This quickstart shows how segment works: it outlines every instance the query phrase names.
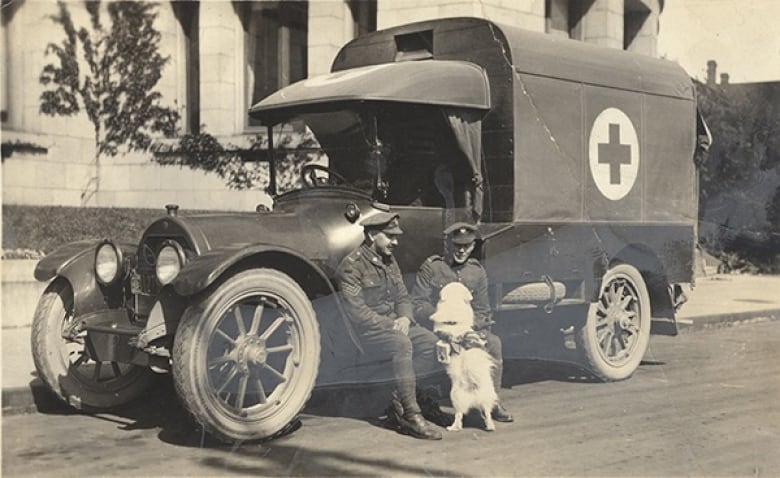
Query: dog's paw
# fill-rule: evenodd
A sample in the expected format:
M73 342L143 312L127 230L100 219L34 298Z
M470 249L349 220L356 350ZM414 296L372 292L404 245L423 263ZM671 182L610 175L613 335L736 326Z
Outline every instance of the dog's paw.
M462 426L453 424L445 428L449 431L458 431L462 430Z
M488 423L486 423L485 428L486 431L491 431L491 432L496 430L495 424L492 422Z

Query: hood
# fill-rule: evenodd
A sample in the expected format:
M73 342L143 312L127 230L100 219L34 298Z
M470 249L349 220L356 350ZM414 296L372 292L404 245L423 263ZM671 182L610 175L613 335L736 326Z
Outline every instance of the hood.
M197 255L222 249L237 249L259 245L266 245L294 251L328 270L335 270L341 258L363 241L363 229L358 220L352 222L344 215L348 204L355 204L363 213L360 217L373 210L369 197L335 188L312 188L282 195L272 211L249 213L229 213L171 216L160 219L149 227L142 238L140 253L156 251L165 239L174 239L185 244Z

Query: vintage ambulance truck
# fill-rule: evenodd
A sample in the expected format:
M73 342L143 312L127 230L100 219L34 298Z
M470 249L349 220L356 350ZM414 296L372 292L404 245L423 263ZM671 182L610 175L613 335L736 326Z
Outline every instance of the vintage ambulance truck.
M595 376L605 380L626 379L638 368L652 333L676 334L675 312L684 300L683 287L692 282L697 210L696 132L697 110L692 81L680 67L669 62L504 26L482 19L454 18L411 24L365 35L342 47L328 75L310 78L276 92L252 107L249 113L267 127L270 140L266 156L274 206L244 213L187 216L174 205L132 245L106 239L68 244L40 261L35 277L50 282L36 312L31 340L37 371L54 392L74 407L95 410L117 406L140 396L150 385L152 372L169 372L186 409L212 435L225 441L265 438L285 430L302 410L314 386L388 380L389 366L373 363L342 312L334 271L343 257L363 241L360 220L376 212L378 201L398 210L405 233L396 256L409 282L425 258L442 250L442 229L457 219L477 221L482 238L477 254L489 273L495 327L508 357L523 355L529 345L566 350ZM281 163L291 152L273 147L282 135L308 134L318 146L307 151L313 162L303 165L297 186L282 193L277 186Z

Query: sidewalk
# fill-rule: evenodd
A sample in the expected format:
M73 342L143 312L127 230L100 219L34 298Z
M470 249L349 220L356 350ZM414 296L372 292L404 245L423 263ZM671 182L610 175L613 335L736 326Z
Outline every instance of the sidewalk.
M689 297L688 303L684 303L677 316L681 331L690 330L698 330L722 324L731 324L754 320L780 320L780 276L725 275L715 274L707 277L697 277L695 286L692 291L686 291Z
M718 275L696 278L696 287L691 291L686 291L689 297L688 302L683 305L678 316L681 332L691 331L743 322L780 319L780 276ZM2 409L4 414L28 411L35 411L36 407L51 400L40 380L36 378L31 352L30 339L30 324L2 329Z

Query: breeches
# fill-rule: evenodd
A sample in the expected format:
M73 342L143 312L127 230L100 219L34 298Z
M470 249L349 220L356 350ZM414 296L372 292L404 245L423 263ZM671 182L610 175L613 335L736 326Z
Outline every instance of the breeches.
M500 338L491 332L486 331L486 350L496 363L492 376L497 395L501 387L503 368L502 343Z
M416 376L423 376L433 374L443 370L441 364L436 360L435 345L438 339L432 332L420 326L412 325L407 336L396 330L368 331L360 334L360 339L366 353L373 358L391 360L394 379L405 412L419 412L415 394L416 388Z

